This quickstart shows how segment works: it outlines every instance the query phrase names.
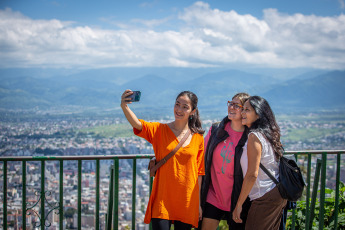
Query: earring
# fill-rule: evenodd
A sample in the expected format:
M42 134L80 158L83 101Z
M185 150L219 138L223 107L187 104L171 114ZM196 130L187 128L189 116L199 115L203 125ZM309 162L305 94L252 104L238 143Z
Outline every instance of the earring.
M193 117L193 116L192 114L189 118L191 121Z

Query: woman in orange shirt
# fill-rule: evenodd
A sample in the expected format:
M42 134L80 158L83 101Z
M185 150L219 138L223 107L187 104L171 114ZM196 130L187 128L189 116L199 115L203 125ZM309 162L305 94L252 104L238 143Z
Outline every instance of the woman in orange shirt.
M183 91L177 96L174 107L174 112L175 120L169 123L165 124L157 122L147 122L143 120L139 120L127 104L131 104L129 97L134 92L127 90L122 94L121 103L121 107L127 119L132 126L135 134L144 138L152 144L156 159L159 161L171 152L190 129L191 133L182 146L164 165L157 170L153 183L151 195L148 203L144 222L148 225L151 221L153 230L168 230L173 222L175 230L190 229L197 226L202 216L202 211L200 207L200 190L202 177L205 173L204 164L204 141L203 136L204 130L202 130L201 123L197 106L198 100L197 96L193 93L189 91Z

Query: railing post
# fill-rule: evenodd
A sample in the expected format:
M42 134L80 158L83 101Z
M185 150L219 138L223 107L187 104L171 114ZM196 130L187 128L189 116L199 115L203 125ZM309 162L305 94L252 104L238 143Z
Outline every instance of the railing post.
M149 175L149 179L150 183L149 181L150 187L150 191L149 196L151 196L152 189L153 181L154 178L150 176L150 173ZM152 230L152 226L151 221L149 225L149 230Z
M81 230L81 193L82 185L81 187L82 177L82 161L80 160L78 160L78 230Z
M7 161L4 161L3 166L4 171L3 172L3 229L7 229Z
M295 230L296 220L296 208L293 208L292 211L292 221L291 226L292 224L291 230Z
M22 162L22 229L25 230L26 230L26 162L24 159Z
M320 159L317 159L317 165L316 165L314 181L312 194L312 198L310 208L310 216L308 226L309 227L305 229L307 230L311 229L313 220L315 215L315 207L316 199L318 191L318 187L320 175L320 169L322 162Z
M133 171L132 178L133 181L132 186L132 230L135 230L136 216L136 198L136 158L134 158L133 161Z
M339 195L340 177L340 168L341 156L339 152L337 155L337 165L336 178L336 182L335 199L335 204L334 221L334 230L338 229L337 228L338 222L338 218L339 200Z
M296 208L293 208L291 212L292 212L292 217L291 230L295 230L296 220ZM297 154L294 154L294 156L296 160L297 163Z
M306 229L309 229L310 210L310 192L311 170L311 153L308 153L307 170L307 175L306 198L306 211L305 215L306 217L306 221L305 223Z
M63 210L63 177L63 160L59 160L59 229L62 230L63 230L63 219L64 215Z
M99 230L99 214L100 198L100 187L99 189L100 183L100 161L98 158L96 161L96 215L95 213L96 217L95 229L98 230Z
M43 159L41 162L41 227L40 225L41 229L42 230L46 229L45 228L45 195L45 162Z
M116 230L118 229L118 209L119 185L119 160L120 159L116 158L114 160L114 196L113 213L113 229Z
M114 187L113 182L114 184L114 166L113 164L110 168L109 188L108 193L108 200L106 221L106 228L107 230L111 230L112 223L112 219L113 215L112 216L113 208L113 197L114 193L113 191Z
M295 230L296 220L296 209L294 208L291 210L292 216L291 230ZM298 155L294 154L294 157L297 163L297 156Z
M327 157L327 153L322 153L322 162L321 177L320 194L320 198L319 217L319 229L322 230L323 230L324 224L324 216L325 210L324 212L325 195L326 179L326 175Z

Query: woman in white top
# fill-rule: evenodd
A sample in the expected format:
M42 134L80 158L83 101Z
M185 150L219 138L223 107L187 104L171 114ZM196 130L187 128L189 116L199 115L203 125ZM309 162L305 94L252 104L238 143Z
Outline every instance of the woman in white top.
M279 229L282 213L287 201L281 197L278 189L275 184L260 167L260 162L278 179L279 169L278 171L279 159L283 153L283 148L280 139L280 129L276 122L275 117L267 101L261 97L257 96L252 96L245 102L242 114L242 123L250 129L247 144L244 148L241 160L241 164L243 171L244 179L241 192L233 214L233 220L238 223L242 222L240 215L242 211L242 205L248 195L252 203L248 215L245 228L249 230L254 229L258 230Z

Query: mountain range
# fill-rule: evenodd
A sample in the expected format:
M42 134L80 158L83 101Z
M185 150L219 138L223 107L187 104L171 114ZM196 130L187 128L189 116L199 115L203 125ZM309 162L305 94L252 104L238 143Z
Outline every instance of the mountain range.
M49 71L41 69L0 69L0 109L30 109L34 108L47 109L52 107L67 106L94 107L101 110L119 107L121 94L125 89L138 90L142 92L141 101L134 106L138 108L154 109L172 108L175 98L180 91L187 90L195 92L198 96L200 109L211 111L226 111L226 103L236 92L247 92L252 95L260 95L267 99L274 109L279 111L304 110L309 111L345 109L345 71L333 71L315 70L282 77L275 74L259 73L251 71L229 69L201 68L197 69L181 68L110 68L79 71Z

